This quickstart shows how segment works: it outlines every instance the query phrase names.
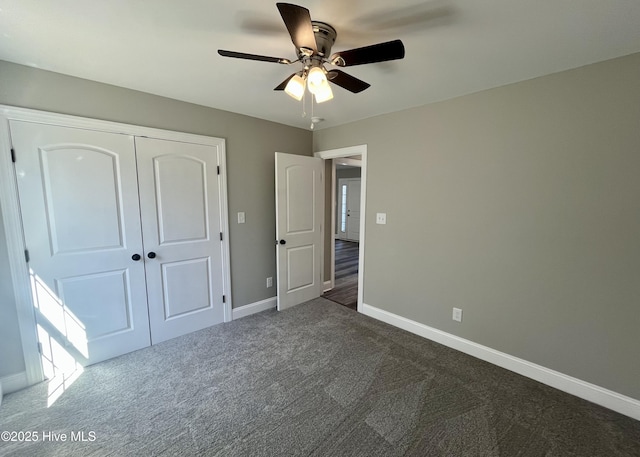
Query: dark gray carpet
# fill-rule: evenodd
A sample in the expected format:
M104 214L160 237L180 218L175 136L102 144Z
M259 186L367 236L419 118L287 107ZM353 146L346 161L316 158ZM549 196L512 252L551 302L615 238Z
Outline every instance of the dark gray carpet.
M0 455L49 456L194 455L253 456L640 456L640 422L636 421L372 319L322 298L283 312L268 311L182 337L87 368L81 376L50 408L46 408L46 385L40 385L6 396L0 410L0 430L72 432L95 432L95 442L0 443Z

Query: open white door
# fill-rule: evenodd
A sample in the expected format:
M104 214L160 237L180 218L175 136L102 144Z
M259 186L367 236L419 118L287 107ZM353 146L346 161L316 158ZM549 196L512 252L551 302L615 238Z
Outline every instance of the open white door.
M322 292L321 258L323 254L322 247L322 223L324 202L322 178L323 170L323 161L317 158L281 153L275 153L276 214L277 286L277 309L282 310L320 296Z

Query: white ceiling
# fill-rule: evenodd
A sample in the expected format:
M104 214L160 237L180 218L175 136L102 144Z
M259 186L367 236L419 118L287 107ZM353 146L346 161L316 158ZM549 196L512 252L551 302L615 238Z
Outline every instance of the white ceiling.
M309 9L313 20L328 22L336 28L338 36L333 52L401 38L406 46L405 60L344 68L346 72L371 84L370 89L356 95L334 85L334 100L315 106L313 115L326 119L315 128L324 128L507 84L640 51L640 0L378 0L297 0L293 2ZM307 103L307 117L303 118L302 103L272 89L299 67L219 57L217 49L296 59L295 50L274 3L259 0L65 0L0 0L0 59L261 118L309 129L311 110Z

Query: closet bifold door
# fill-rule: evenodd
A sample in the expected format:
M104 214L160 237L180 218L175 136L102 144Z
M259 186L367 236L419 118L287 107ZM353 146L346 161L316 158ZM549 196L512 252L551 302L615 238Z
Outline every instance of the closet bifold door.
M141 260L142 244L134 143L133 136L11 120L10 125L11 138L17 155L16 172L25 241L29 256L28 263L39 342L42 346L42 358L45 375L50 378L62 372L73 371L74 367L91 364L150 345L144 264Z
M152 344L214 325L224 321L223 288L223 269L221 231L220 186L217 171L221 153L216 146L189 143L148 138L135 137L137 161L148 300Z

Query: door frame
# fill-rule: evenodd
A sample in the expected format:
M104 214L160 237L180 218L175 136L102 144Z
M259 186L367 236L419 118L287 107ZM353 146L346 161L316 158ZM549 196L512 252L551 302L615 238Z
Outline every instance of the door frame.
M136 136L143 136L171 141L204 144L218 147L220 151L220 178L219 183L221 228L224 234L222 254L223 268L223 292L226 299L224 305L224 322L232 321L232 306L230 264L228 207L225 139L219 138L81 117L4 105L0 105L0 203L4 225L12 283L25 364L26 383L24 387L43 381L44 377L38 346L36 323L32 300L28 266L25 260L26 247L23 236L15 172L10 153L12 146L9 125L10 120L23 121Z
M335 149L315 152L314 156L325 160L341 158L349 158L355 156L361 156L361 184L360 207L360 233L359 248L357 312L363 313L364 275L365 239L366 203L367 150L367 144ZM330 235L331 244L330 248L331 256L331 267L330 288L335 287L335 250L336 228L336 180L335 163L334 161L332 166L331 189L331 207L332 205Z

